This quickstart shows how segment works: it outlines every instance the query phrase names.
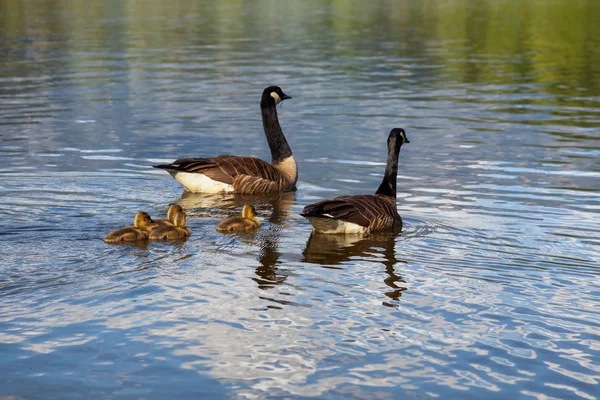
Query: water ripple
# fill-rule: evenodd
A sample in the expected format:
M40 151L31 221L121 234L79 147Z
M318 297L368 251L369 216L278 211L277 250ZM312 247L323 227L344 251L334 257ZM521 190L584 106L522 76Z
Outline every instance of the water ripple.
M597 38L578 27L592 27L594 13L581 4L561 1L546 4L510 2L469 5L467 12L455 4L399 4L307 5L299 3L184 3L177 7L161 2L121 8L61 6L6 4L0 38L0 175L0 256L0 391L10 397L66 398L75 393L89 397L472 398L595 398L600 378L600 329L598 261L600 257L598 130L600 123L596 54ZM179 184L151 165L189 156L242 153L269 159L258 104L266 75L294 98L279 108L279 118L301 171L296 193L269 197L183 194ZM402 234L336 237L312 234L310 224L299 215L305 204L343 194L373 193L381 182L387 155L386 137L393 126L404 126L411 141L400 154L397 207L405 222ZM101 239L109 230L132 223L133 213L143 209L160 218L174 201L186 210L193 235L181 242L106 245ZM262 227L257 233L222 235L214 229L220 219L236 214L247 203L255 204Z

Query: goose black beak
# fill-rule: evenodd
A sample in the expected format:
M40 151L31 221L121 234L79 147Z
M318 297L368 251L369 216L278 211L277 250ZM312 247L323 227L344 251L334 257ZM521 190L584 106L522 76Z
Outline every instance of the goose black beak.
M407 138L404 143L410 143L410 142Z
M284 93L282 93L281 101L282 99L282 101L287 99L291 99L292 97L287 95Z

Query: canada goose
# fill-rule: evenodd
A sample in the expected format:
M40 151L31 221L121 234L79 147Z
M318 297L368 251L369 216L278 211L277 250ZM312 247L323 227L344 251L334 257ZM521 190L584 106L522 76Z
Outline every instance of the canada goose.
M250 205L244 205L242 211L242 216L232 216L225 219L219 223L216 227L217 230L223 232L244 231L248 231L256 229L260 227L261 223L255 217L256 213L254 207Z
M170 204L167 213L167 219L163 220L155 220L147 226L151 229L151 230L161 226L173 226L174 224L175 215L179 212L183 212L182 207L176 204Z
M186 226L186 216L184 212L177 212L174 216L173 225L166 225L160 226L154 229L150 233L149 238L152 240L172 240L185 238L191 234L191 230Z
M382 182L374 195L343 196L318 202L304 207L301 215L308 219L313 226L314 231L322 233L368 233L378 231L400 231L402 227L402 220L396 209L396 182L398 166L398 157L402 144L409 143L405 131L400 128L393 128L390 133L388 139L388 156L386 168Z
M232 192L236 193L251 194L280 192L294 189L297 181L297 165L278 120L276 105L291 97L285 94L279 86L269 86L263 92L260 105L264 130L271 152L272 159L270 164L257 158L227 155L223 155L211 158L181 158L170 164L156 165L155 168L165 169L190 192L207 193Z
M126 242L144 240L148 239L149 228L148 227L153 221L148 213L144 212L139 212L135 214L134 221L134 225L130 226L110 232L104 239L105 242L110 243Z

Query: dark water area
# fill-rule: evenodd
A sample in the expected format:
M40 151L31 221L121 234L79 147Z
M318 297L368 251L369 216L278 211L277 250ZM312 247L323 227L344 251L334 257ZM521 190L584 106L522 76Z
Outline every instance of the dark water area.
M89 2L0 0L0 399L120 398L125 399L201 398L480 398L595 399L600 387L600 2L578 0L474 1L353 1ZM150 167L185 156L248 155L270 159L258 109L263 88L274 83L293 97L278 108L280 122L300 167L297 192L263 197L189 194L165 172ZM374 193L385 169L387 134L396 126L405 128L411 143L401 147L397 207L406 224L401 234L368 237L312 235L310 224L298 214L306 204L340 195ZM161 217L173 201L185 208L192 234L186 241L114 246L101 241L109 230L129 224L138 209ZM216 223L252 202L263 225L257 233L223 235L215 230Z

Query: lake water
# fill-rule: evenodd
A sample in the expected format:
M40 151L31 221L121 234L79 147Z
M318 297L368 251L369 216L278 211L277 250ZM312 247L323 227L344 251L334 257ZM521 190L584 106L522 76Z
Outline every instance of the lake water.
M215 1L203 2L123 1L89 2L0 0L0 399L117 398L121 399L208 398L413 398L418 399L597 398L600 387L600 4L584 0L430 1ZM257 105L264 86L278 83L292 98L278 108L280 121L300 167L297 192L255 199L186 194L174 179L150 166L185 156L250 155L270 159ZM311 225L298 214L307 203L340 195L375 192L383 174L388 132L394 127L404 127L411 142L401 148L397 207L406 224L401 235L366 238L311 236ZM172 201L185 207L193 234L186 242L113 246L101 241L109 230L129 224L138 209L161 217ZM213 229L221 218L238 213L243 203L253 202L264 225L257 234L223 235Z

